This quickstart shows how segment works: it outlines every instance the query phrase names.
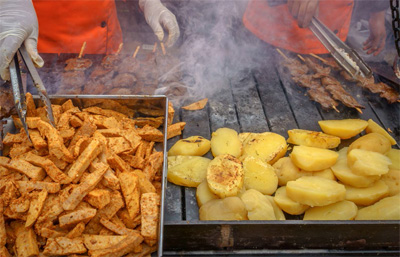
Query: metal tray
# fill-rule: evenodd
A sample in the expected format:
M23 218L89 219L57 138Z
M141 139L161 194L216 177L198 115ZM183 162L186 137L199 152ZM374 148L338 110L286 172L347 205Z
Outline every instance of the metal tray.
M74 105L82 109L91 106L98 106L104 108L102 103L106 102L110 103L106 109L110 109L117 110L118 106L125 106L135 111L142 107L155 107L163 110L164 121L162 127L164 138L162 143L157 143L155 146L158 151L163 151L164 161L162 172L162 183L161 202L160 211L159 234L159 241L157 256L162 256L163 248L164 213L165 197L165 191L167 179L167 164L166 160L167 156L166 151L167 148L166 143L168 112L168 97L161 95L115 95L58 95L49 97L52 104L62 104L70 99L73 101ZM11 118L0 121L4 123L3 130L3 136L7 133L15 133L16 129ZM35 104L39 107L43 105L38 96L34 96ZM0 149L0 155L2 155L2 151ZM1 133L1 126L0 131Z

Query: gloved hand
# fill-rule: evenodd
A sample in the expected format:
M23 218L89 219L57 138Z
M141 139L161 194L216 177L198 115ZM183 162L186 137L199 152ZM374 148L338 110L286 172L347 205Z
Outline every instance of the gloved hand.
M319 3L319 0L288 0L288 7L290 12L293 16L298 22L299 27L304 28L308 27L310 25L312 17L317 15Z
M5 80L9 80L10 76L8 68L11 61L16 52L24 42L26 49L35 65L39 67L43 66L44 62L37 52L38 26L37 17L31 0L0 0L0 76Z
M169 35L165 45L168 47L172 47L179 37L180 33L179 27L176 18L174 14L170 11L158 0L139 0L139 5L143 12L146 20L149 25L153 30L155 34L161 42L164 38L164 33L163 26L167 30Z
M385 11L383 11L379 12L371 13L369 20L369 27L370 33L369 37L363 44L363 50L365 50L367 54L372 54L375 56L379 54L383 49L385 46L386 39L385 16Z

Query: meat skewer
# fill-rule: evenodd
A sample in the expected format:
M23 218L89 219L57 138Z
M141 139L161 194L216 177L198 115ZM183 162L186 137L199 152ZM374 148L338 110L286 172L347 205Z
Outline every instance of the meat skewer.
M67 60L66 63L67 64L65 68L63 69L66 71L83 71L92 66L92 61L89 59L82 58L84 50L85 50L86 46L86 42L84 42L82 46L81 50L77 58L72 58Z
M310 99L314 101L319 103L324 109L329 109L333 108L335 111L340 112L337 108L338 104L321 85L320 81L307 74L309 70L308 67L296 59L290 58L288 57L278 49L277 50L278 52L284 59L283 65L289 70L293 80L299 86L307 89L307 94L309 95Z
M309 54L323 62L323 63L340 72L341 76L346 80L352 82L356 82L356 85L373 93L379 94L379 96L387 100L391 104L396 102L400 102L400 94L393 88L386 84L382 82L375 83L374 77L369 78L365 78L361 76L354 78L348 73L339 66L334 59L325 59L314 54Z
M314 74L314 77L321 79L321 83L324 87L332 96L336 100L342 102L346 106L351 108L355 108L359 113L362 113L361 108L366 108L358 103L357 100L352 97L343 87L340 82L331 76L330 75L330 68L327 69L311 60L310 58L304 58L298 54L298 57L306 63L306 65L316 73L316 77Z

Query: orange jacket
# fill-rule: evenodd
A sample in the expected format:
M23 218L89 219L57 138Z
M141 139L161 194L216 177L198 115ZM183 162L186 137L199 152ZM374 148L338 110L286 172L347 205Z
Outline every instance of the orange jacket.
M122 33L118 19L114 0L62 0L32 0L38 17L39 27L38 51L42 53L79 53L83 43L86 41L86 45L85 54L107 54L115 52L122 41Z
M270 7L267 0L251 0L248 5L243 18L244 25L254 34L261 39L266 42L277 47L283 48L297 53L306 54L312 53L318 54L329 53L309 28L300 28L295 20L289 11L287 4L281 5L274 7ZM319 19L329 28L336 33L337 36L344 41L346 39L349 29L353 5L353 0L333 0L329 1L319 1Z

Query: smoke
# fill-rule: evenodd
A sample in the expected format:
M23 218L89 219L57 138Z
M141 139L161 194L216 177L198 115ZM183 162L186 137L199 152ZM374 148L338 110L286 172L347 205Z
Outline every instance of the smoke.
M242 16L247 4L247 0L215 0L199 1L193 0L191 1L182 1L176 11L182 34L181 39L180 53L183 63L182 67L184 76L183 81L189 91L186 97L194 97L198 99L211 96L218 92L222 84L226 84L231 79L243 70L247 69L251 69L259 63L258 56L263 47L258 39L245 29L242 22Z

